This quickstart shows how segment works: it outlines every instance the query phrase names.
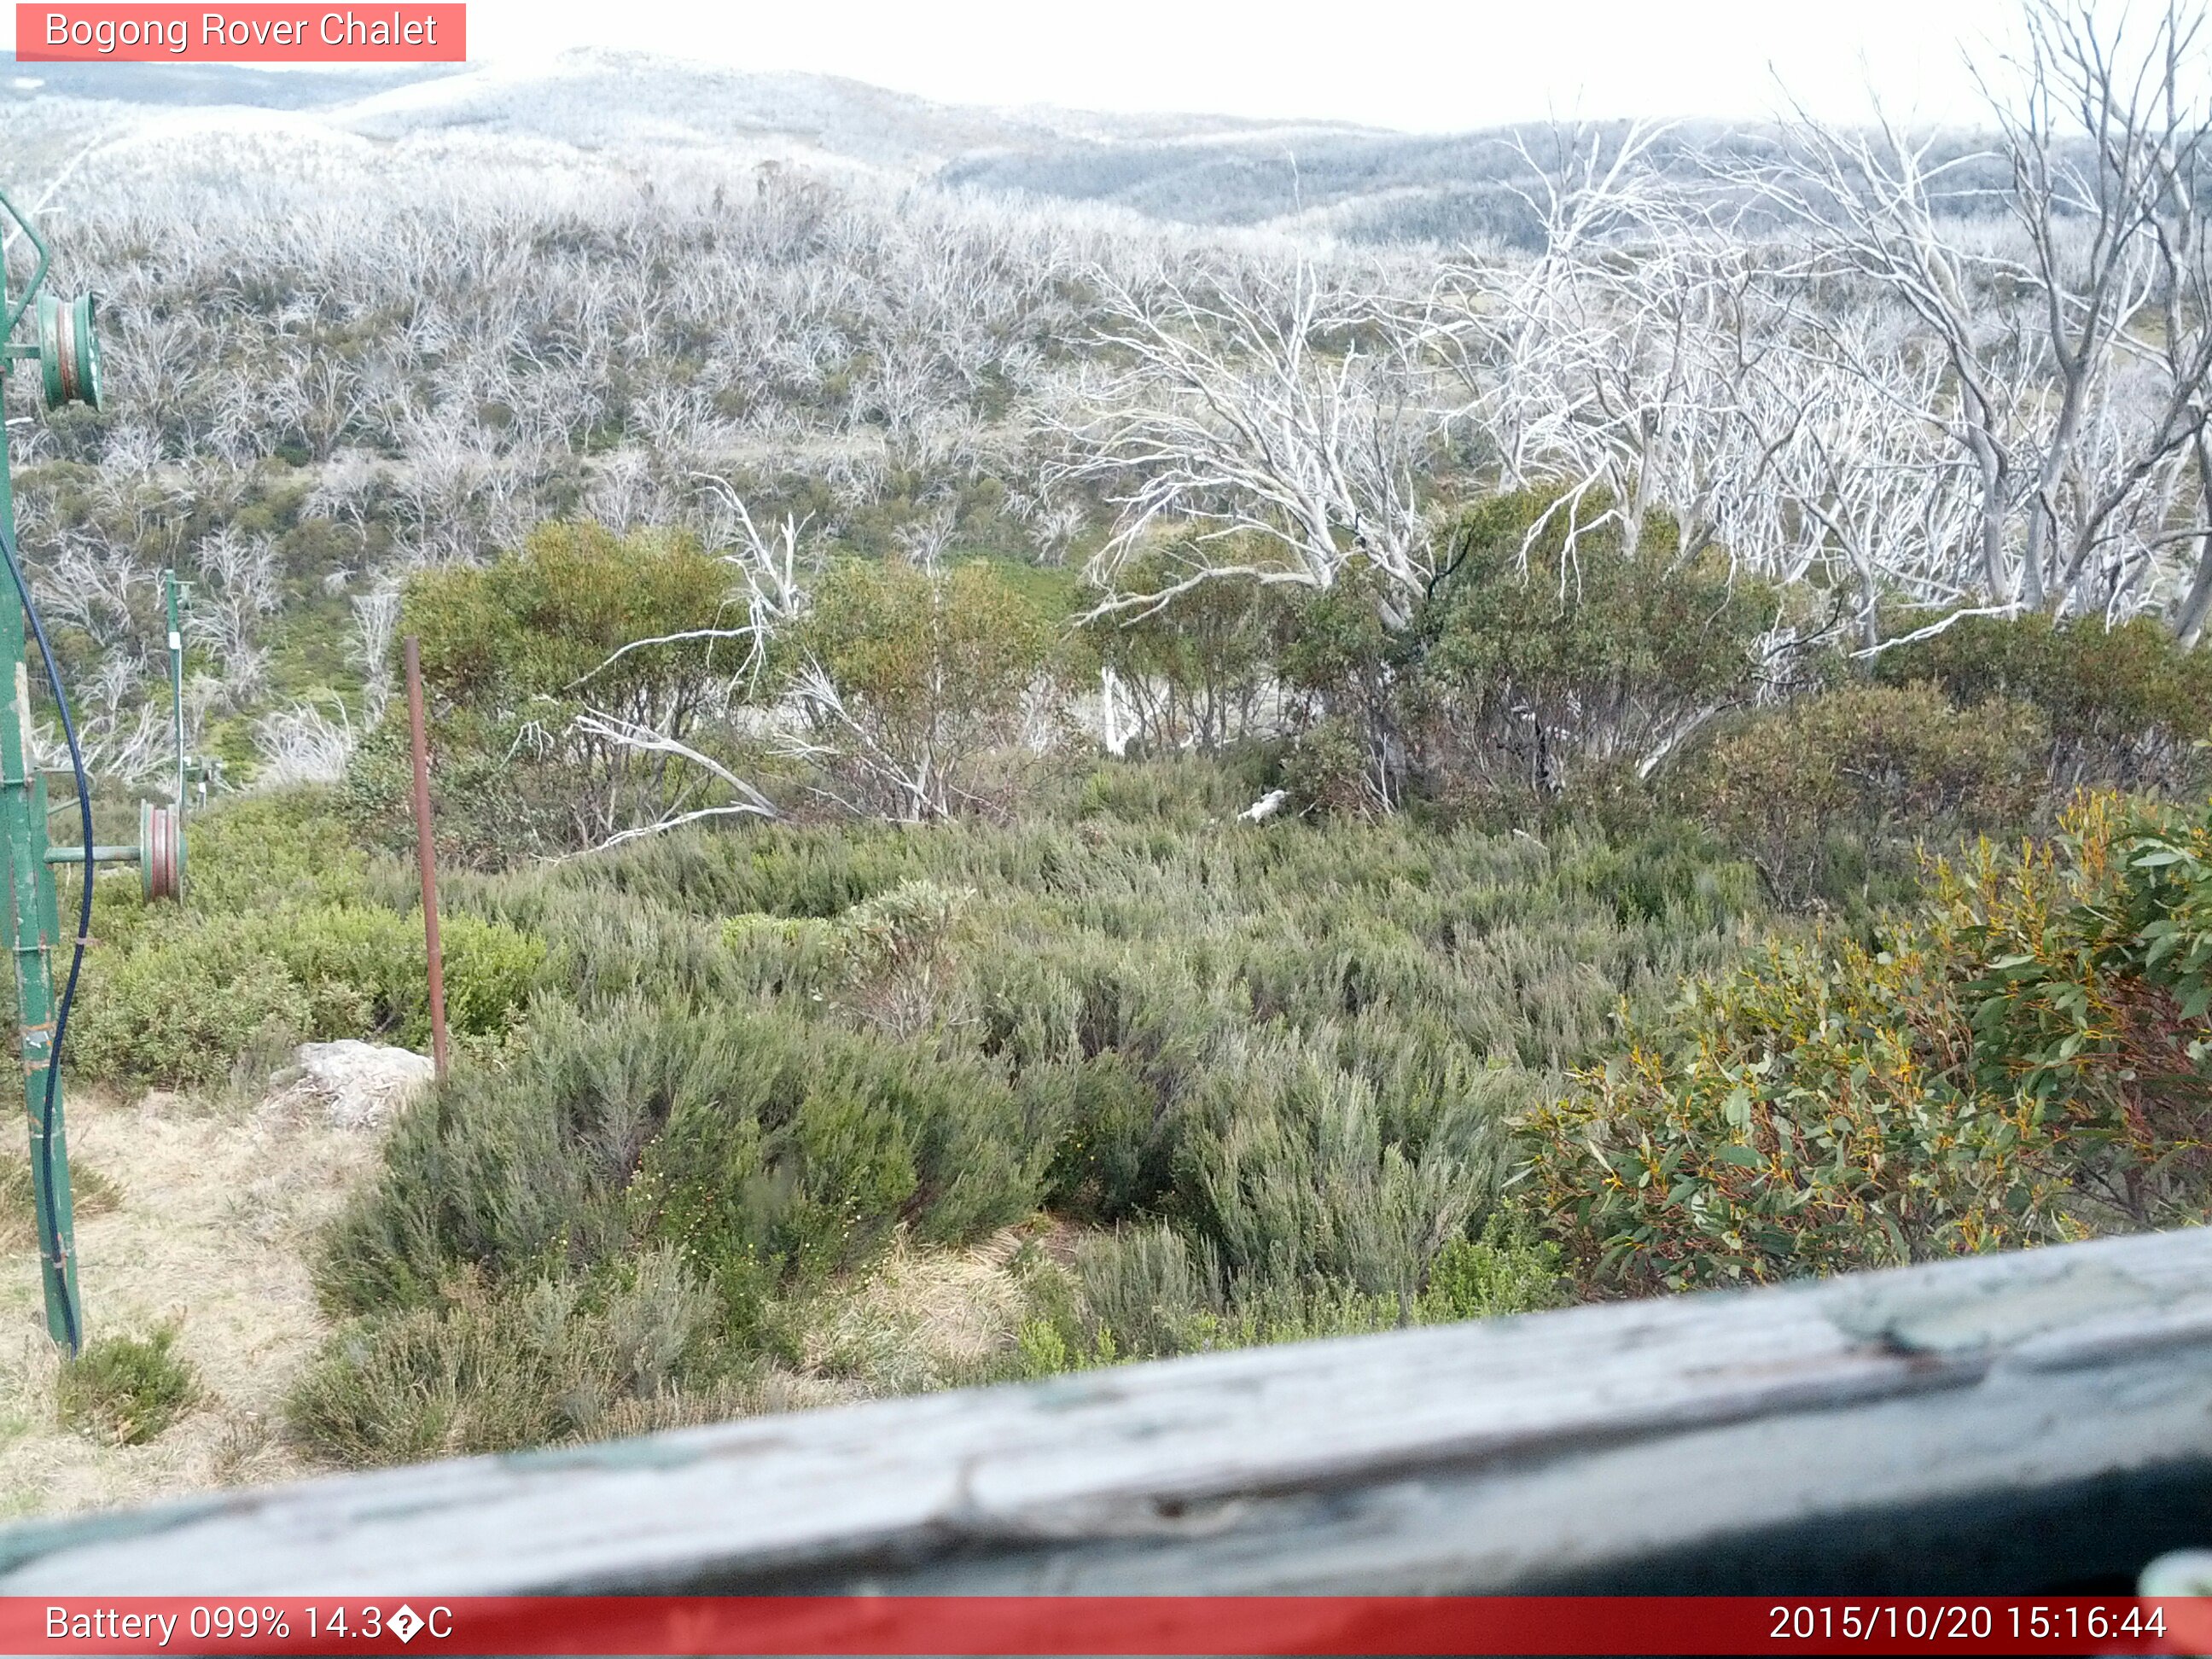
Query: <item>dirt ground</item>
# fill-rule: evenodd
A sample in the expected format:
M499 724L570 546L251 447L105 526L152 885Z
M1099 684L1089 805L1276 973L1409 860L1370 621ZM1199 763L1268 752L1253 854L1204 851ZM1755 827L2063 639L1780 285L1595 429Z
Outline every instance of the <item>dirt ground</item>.
M280 1438L281 1402L295 1373L325 1333L305 1263L315 1230L375 1162L376 1137L336 1128L314 1112L210 1103L158 1093L133 1103L81 1094L69 1103L71 1164L95 1170L118 1188L120 1202L111 1212L82 1218L76 1229L88 1334L143 1334L168 1322L178 1327L177 1349L197 1370L206 1391L200 1405L150 1445L104 1446L60 1425L54 1407L57 1352L46 1335L35 1251L16 1242L0 1258L0 1516L72 1511L295 1474L301 1467Z

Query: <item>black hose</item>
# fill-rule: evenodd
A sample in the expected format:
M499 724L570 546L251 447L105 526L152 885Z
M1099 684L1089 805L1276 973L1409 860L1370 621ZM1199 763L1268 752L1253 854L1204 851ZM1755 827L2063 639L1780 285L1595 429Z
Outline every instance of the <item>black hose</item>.
M82 1334L78 1312L72 1296L54 1194L53 1144L63 1046L90 927L94 896L94 830L88 775L54 653L21 565L13 538L0 528L0 549L38 645L58 711L70 758L80 809L85 857L78 925L70 966L56 1012L54 1037L49 1054L42 1117L40 1194L47 1245L55 1267L68 1350L72 1358L80 1352ZM23 735L27 775L32 763L27 730Z

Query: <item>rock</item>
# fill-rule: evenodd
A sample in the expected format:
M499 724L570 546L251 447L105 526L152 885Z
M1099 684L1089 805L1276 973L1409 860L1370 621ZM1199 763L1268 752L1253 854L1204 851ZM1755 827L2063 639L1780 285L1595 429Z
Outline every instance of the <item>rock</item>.
M295 1053L295 1065L271 1078L267 1105L271 1109L319 1111L335 1127L359 1131L380 1127L434 1079L434 1063L427 1056L400 1048L350 1040L301 1044Z

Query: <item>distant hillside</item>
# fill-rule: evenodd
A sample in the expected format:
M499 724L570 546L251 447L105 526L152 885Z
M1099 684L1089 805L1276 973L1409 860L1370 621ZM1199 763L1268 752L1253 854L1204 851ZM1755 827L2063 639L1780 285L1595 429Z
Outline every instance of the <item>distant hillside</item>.
M187 63L20 64L12 52L0 52L0 105L41 96L57 96L153 106L237 106L270 109L317 109L347 103L385 88L460 73L457 66L417 65L325 70L266 70L242 65Z
M1545 128L1418 136L1330 123L1262 123L1210 115L1123 115L1035 106L1004 108L950 105L830 76L744 70L596 48L567 52L548 64L292 73L216 65L13 65L0 69L0 168L21 183L46 178L94 145L115 173L202 184L285 173L311 179L368 167L388 172L404 162L535 169L695 157L800 164L821 171L1109 205L1158 220L1207 227L1256 227L1348 240L1530 243L1536 228L1523 193L1537 182L1520 146L1541 157L1558 140ZM1678 127L1661 149L1662 166L1696 167L1698 153L1757 147L1757 132L1708 125Z
M1474 139L1427 140L1333 123L1262 123L1199 113L1158 115L948 105L834 76L745 71L633 53L592 50L567 52L550 64L279 73L226 65L0 64L0 109L13 111L0 145L33 179L96 142L119 169L205 173L233 159L248 170L289 157L295 167L351 164L393 143L441 149L460 137L527 165L544 165L562 150L600 157L708 152L1124 206L1152 216L1197 224L1290 223L1324 210L1331 228L1360 237L1457 234L1498 222L1496 144Z

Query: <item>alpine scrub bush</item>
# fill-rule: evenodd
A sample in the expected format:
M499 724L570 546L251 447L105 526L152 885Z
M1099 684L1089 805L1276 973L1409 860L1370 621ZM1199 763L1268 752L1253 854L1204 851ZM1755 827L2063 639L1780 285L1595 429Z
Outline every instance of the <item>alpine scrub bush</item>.
M1976 1066L1984 1088L2008 1090L2064 1119L2075 1179L2087 1202L2137 1228L2201 1219L2212 1168L2212 811L2189 815L2160 804L2127 805L2110 795L2087 797L2064 818L2057 851L2043 854L2044 879L2010 884L1983 864L1949 892L1950 915L1986 965L1970 985Z
M313 1455L349 1465L368 1466L486 1453L623 1432L649 1425L623 1407L668 1403L685 1373L712 1369L706 1346L713 1323L714 1303L672 1253L648 1252L595 1280L554 1275L494 1291L465 1279L455 1281L451 1299L381 1321L353 1322L335 1335L293 1387L287 1413L290 1436Z
M700 768L666 755L644 755L575 723L586 708L620 721L652 725L679 742L697 739L744 696L745 642L727 637L744 616L730 610L731 571L687 536L653 532L621 537L593 523L544 524L488 565L416 571L404 587L399 634L418 634L431 727L432 783L441 851L483 867L591 847L633 821L652 819L704 779ZM350 763L338 804L374 844L396 853L411 845L404 708L396 701Z
M166 1325L145 1337L110 1336L95 1339L63 1368L58 1387L58 1406L64 1424L88 1436L118 1446L145 1444L157 1437L201 1400L203 1391L191 1365L173 1352L176 1328Z
M496 1283L599 1268L646 1244L670 1247L721 1299L733 1328L750 1329L768 1297L862 1263L903 1219L924 1241L966 1242L1035 1208L1042 1159L1004 1076L973 1061L936 1059L905 1045L776 1012L671 1012L634 1005L590 1020L550 1009L532 1025L529 1054L502 1068L464 1071L441 1096L410 1109L393 1133L382 1181L356 1202L331 1237L319 1275L327 1300L346 1312L433 1304L456 1274L481 1270Z
M822 796L858 814L917 822L979 809L1003 817L1023 793L1030 761L1054 744L1060 720L1060 629L1059 619L1007 569L986 560L969 560L942 571L901 562L838 563L817 583L809 611L783 648L782 676L805 726Z
M1747 704L1800 669L1793 652L1775 656L1762 647L1785 612L1778 592L1712 559L1680 557L1675 526L1655 514L1632 550L1615 520L1585 525L1569 544L1570 521L1593 512L1538 490L1491 496L1466 507L1450 526L1435 581L1400 621L1390 621L1370 574L1357 564L1334 589L1310 599L1285 621L1277 668L1306 715L1297 744L1301 794L1315 805L1383 806L1423 799L1489 812L1547 811L1595 787L1601 795L1618 792L1604 774L1624 771L1639 781L1717 716Z
M2207 1136L2212 1136L2211 818L2090 796L2068 812L2055 842L2004 854L1984 846L1934 871L1935 896L1876 948L1832 936L1773 946L1765 958L1698 988L1669 1020L1629 1022L1627 1051L1528 1117L1537 1193L1582 1273L1607 1289L1639 1292L1888 1265L2203 1218L2208 1196Z
M1931 686L1862 684L1803 699L1761 715L1714 742L1679 790L1685 805L1731 844L1752 858L1776 896L1793 903L1839 892L1856 872L1865 891L1882 874L1899 887L1916 863L1915 838L1958 839L2028 824L2043 798L2049 725L2035 706L1999 696L1960 709Z
M212 915L195 908L143 918L122 949L88 954L80 1006L71 1021L70 1060L88 1076L178 1087L202 1086L225 1076L238 1054L303 1041L353 1037L426 1048L429 1036L422 918L368 904L340 904ZM496 1036L516 1020L547 967L546 945L507 925L457 913L443 917L448 1023L459 1036Z
M89 952L70 1023L66 1064L82 1075L109 1080L181 1088L207 1085L226 1077L236 1056L304 1040L314 1033L317 1009L309 992L276 957L258 948L253 925L240 918L216 924L195 916L149 922L131 946L118 953ZM348 1007L357 1021L365 1017L365 1004L356 1001ZM330 1035L361 1035L351 1029Z
M429 1041L425 939L410 879L392 879L358 843L329 791L307 789L240 797L191 817L186 892L181 905L145 905L131 880L103 880L96 884L94 935L70 1025L67 1063L81 1075L120 1083L198 1089L227 1078L240 1054L268 1052L303 1041L355 1037L427 1048ZM528 1002L559 969L541 937L450 904L441 917L448 1023L457 1036L494 1040L513 1029Z
M2043 755L2055 808L2084 785L2178 791L2203 782L2206 769L2201 743L2212 734L2212 678L2203 660L2151 617L2141 617L2112 626L2094 614L2056 621L2039 611L2013 617L1968 617L1927 639L1885 652L1875 659L1877 675L1887 684L1932 683L1963 708L2002 697L2028 702L2042 712L2048 729Z
M325 1237L316 1273L326 1305L348 1322L295 1417L306 1442L343 1461L595 1433L643 1411L711 1412L730 1377L826 1364L840 1387L917 1386L1516 1310L1554 1300L1559 1278L1510 1196L1510 1122L1563 1086L1563 1069L1602 1058L1622 995L1640 1005L1732 959L1762 908L1753 872L1679 824L1625 840L1563 827L1542 838L1389 819L1235 823L1261 761L1189 758L1118 766L1040 789L1017 822L774 823L647 840L589 860L454 877L454 905L546 945L546 964L510 1042L470 1056L392 1127L380 1174ZM1071 1249L1023 1271L1019 1309L956 1366L862 1358L900 1340L867 1289L909 1261L983 1246L1042 1211ZM709 1308L659 1405L605 1378L587 1320L608 1279L647 1254L673 1261ZM500 1360L546 1284L579 1287L575 1333ZM614 1398L599 1428L547 1413L566 1366L587 1399Z

